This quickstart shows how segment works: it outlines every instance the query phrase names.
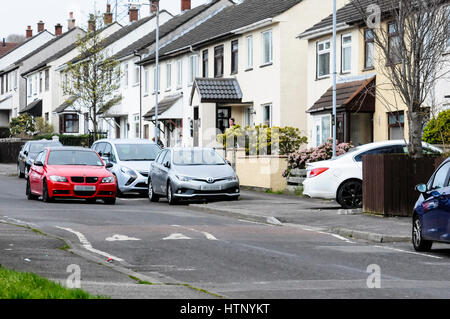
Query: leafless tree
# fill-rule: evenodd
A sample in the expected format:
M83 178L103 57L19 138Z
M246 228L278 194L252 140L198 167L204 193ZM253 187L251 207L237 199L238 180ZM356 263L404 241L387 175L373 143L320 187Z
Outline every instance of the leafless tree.
M26 39L24 35L14 34L10 34L6 39L7 42L16 43L21 43L25 41L25 39Z
M408 147L410 157L417 158L422 157L422 134L424 119L427 115L432 99L430 95L437 81L443 78L450 70L450 59L448 53L448 46L450 34L450 0L351 0L359 15L358 19L366 24L368 28L373 29L373 39L379 67L376 71L381 71L390 81L389 85L396 94L398 98L407 108L408 131L409 142ZM393 101L387 104L385 100L383 104L397 106L399 101ZM383 93L378 90L377 99L383 99ZM381 83L376 83L378 88Z

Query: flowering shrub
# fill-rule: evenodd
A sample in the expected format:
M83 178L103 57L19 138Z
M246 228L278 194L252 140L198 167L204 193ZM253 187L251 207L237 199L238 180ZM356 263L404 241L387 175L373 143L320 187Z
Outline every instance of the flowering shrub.
M323 144L318 147L305 150L300 150L295 152L288 155L288 167L283 174L283 177L289 177L292 169L305 169L307 163L317 162L319 161L331 159L333 152L332 153L333 146L332 139L328 139L326 143ZM339 143L336 148L336 155L339 156L344 154L354 147L351 143Z

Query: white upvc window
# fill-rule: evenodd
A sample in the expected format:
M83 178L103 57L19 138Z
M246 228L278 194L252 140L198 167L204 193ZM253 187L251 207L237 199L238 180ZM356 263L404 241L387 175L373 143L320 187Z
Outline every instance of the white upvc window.
M38 83L37 85L38 81L38 77L37 73L34 77L34 83L33 87L34 91L33 90L33 95L37 95L38 89L37 91Z
M249 69L253 68L253 36L249 36L246 38L247 52L247 69Z
M126 63L124 65L124 86L127 87L128 87L129 81L129 65L130 64Z
M192 85L195 79L198 75L198 56L196 55L191 55L189 58L189 64L188 83L190 85Z
M328 38L328 40L322 41L317 43L317 78L325 77L329 75L330 73L330 68L331 46L331 42Z
M332 115L328 114L327 115L317 116L314 117L314 130L313 134L315 143L314 146L317 147L325 143L331 136L331 116Z
M341 42L341 73L350 73L352 69L352 35L350 34L344 34L346 35L342 35Z
M168 63L166 66L166 90L170 90L172 85L172 67L171 63Z
M273 43L272 30L270 30L262 32L262 65L264 65L272 63L273 59Z
M134 80L134 84L137 85L140 83L140 66L135 65Z
M182 70L183 64L181 59L177 61L177 88L181 88L182 86L183 76L183 72Z
M262 124L267 126L272 127L272 105L273 104L270 103L262 105Z
M144 75L144 94L147 95L148 95L149 91L149 71L147 70L145 70Z
M28 77L28 87L29 85L28 92L28 97L31 97L32 95L33 86L32 81L32 77Z

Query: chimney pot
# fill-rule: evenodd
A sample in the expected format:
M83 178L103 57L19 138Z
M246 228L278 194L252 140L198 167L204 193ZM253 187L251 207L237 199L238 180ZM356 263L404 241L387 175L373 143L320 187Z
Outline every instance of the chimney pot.
M138 9L134 6L132 6L129 10L129 18L131 23L134 22L138 21L139 17L139 9Z
M73 12L70 12L69 15L68 25L68 29L71 30L75 28L75 21L74 17Z
M58 23L55 27L55 35L58 36L62 34L62 25Z
M88 31L93 32L96 30L96 23L95 18L92 14L88 22Z
M43 21L42 20L38 22L37 27L38 31L37 29L38 33L45 31L44 30L44 26L45 26Z
M182 12L186 11L191 10L191 0L181 0L181 12Z
M31 28L31 26L28 26L27 30L26 31L26 38L31 38L33 36L33 32Z
M111 5L109 4L107 4L106 13L104 13L104 23L105 25L109 25L112 24L113 20L113 15L111 11Z

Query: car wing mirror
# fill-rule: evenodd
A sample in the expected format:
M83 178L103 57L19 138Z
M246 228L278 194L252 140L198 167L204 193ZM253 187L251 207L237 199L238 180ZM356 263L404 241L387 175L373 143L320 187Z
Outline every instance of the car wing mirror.
M168 161L164 163L164 167L169 168L170 168L170 162Z
M22 153L26 156L29 154L27 153L29 152L25 151Z
M415 187L415 188L418 192L423 193L425 193L427 190L427 185L425 184L420 184Z
M40 161L36 161L35 160L34 165L37 166L43 167L45 165Z
M113 164L108 162L105 167L108 169L112 168L113 166Z

